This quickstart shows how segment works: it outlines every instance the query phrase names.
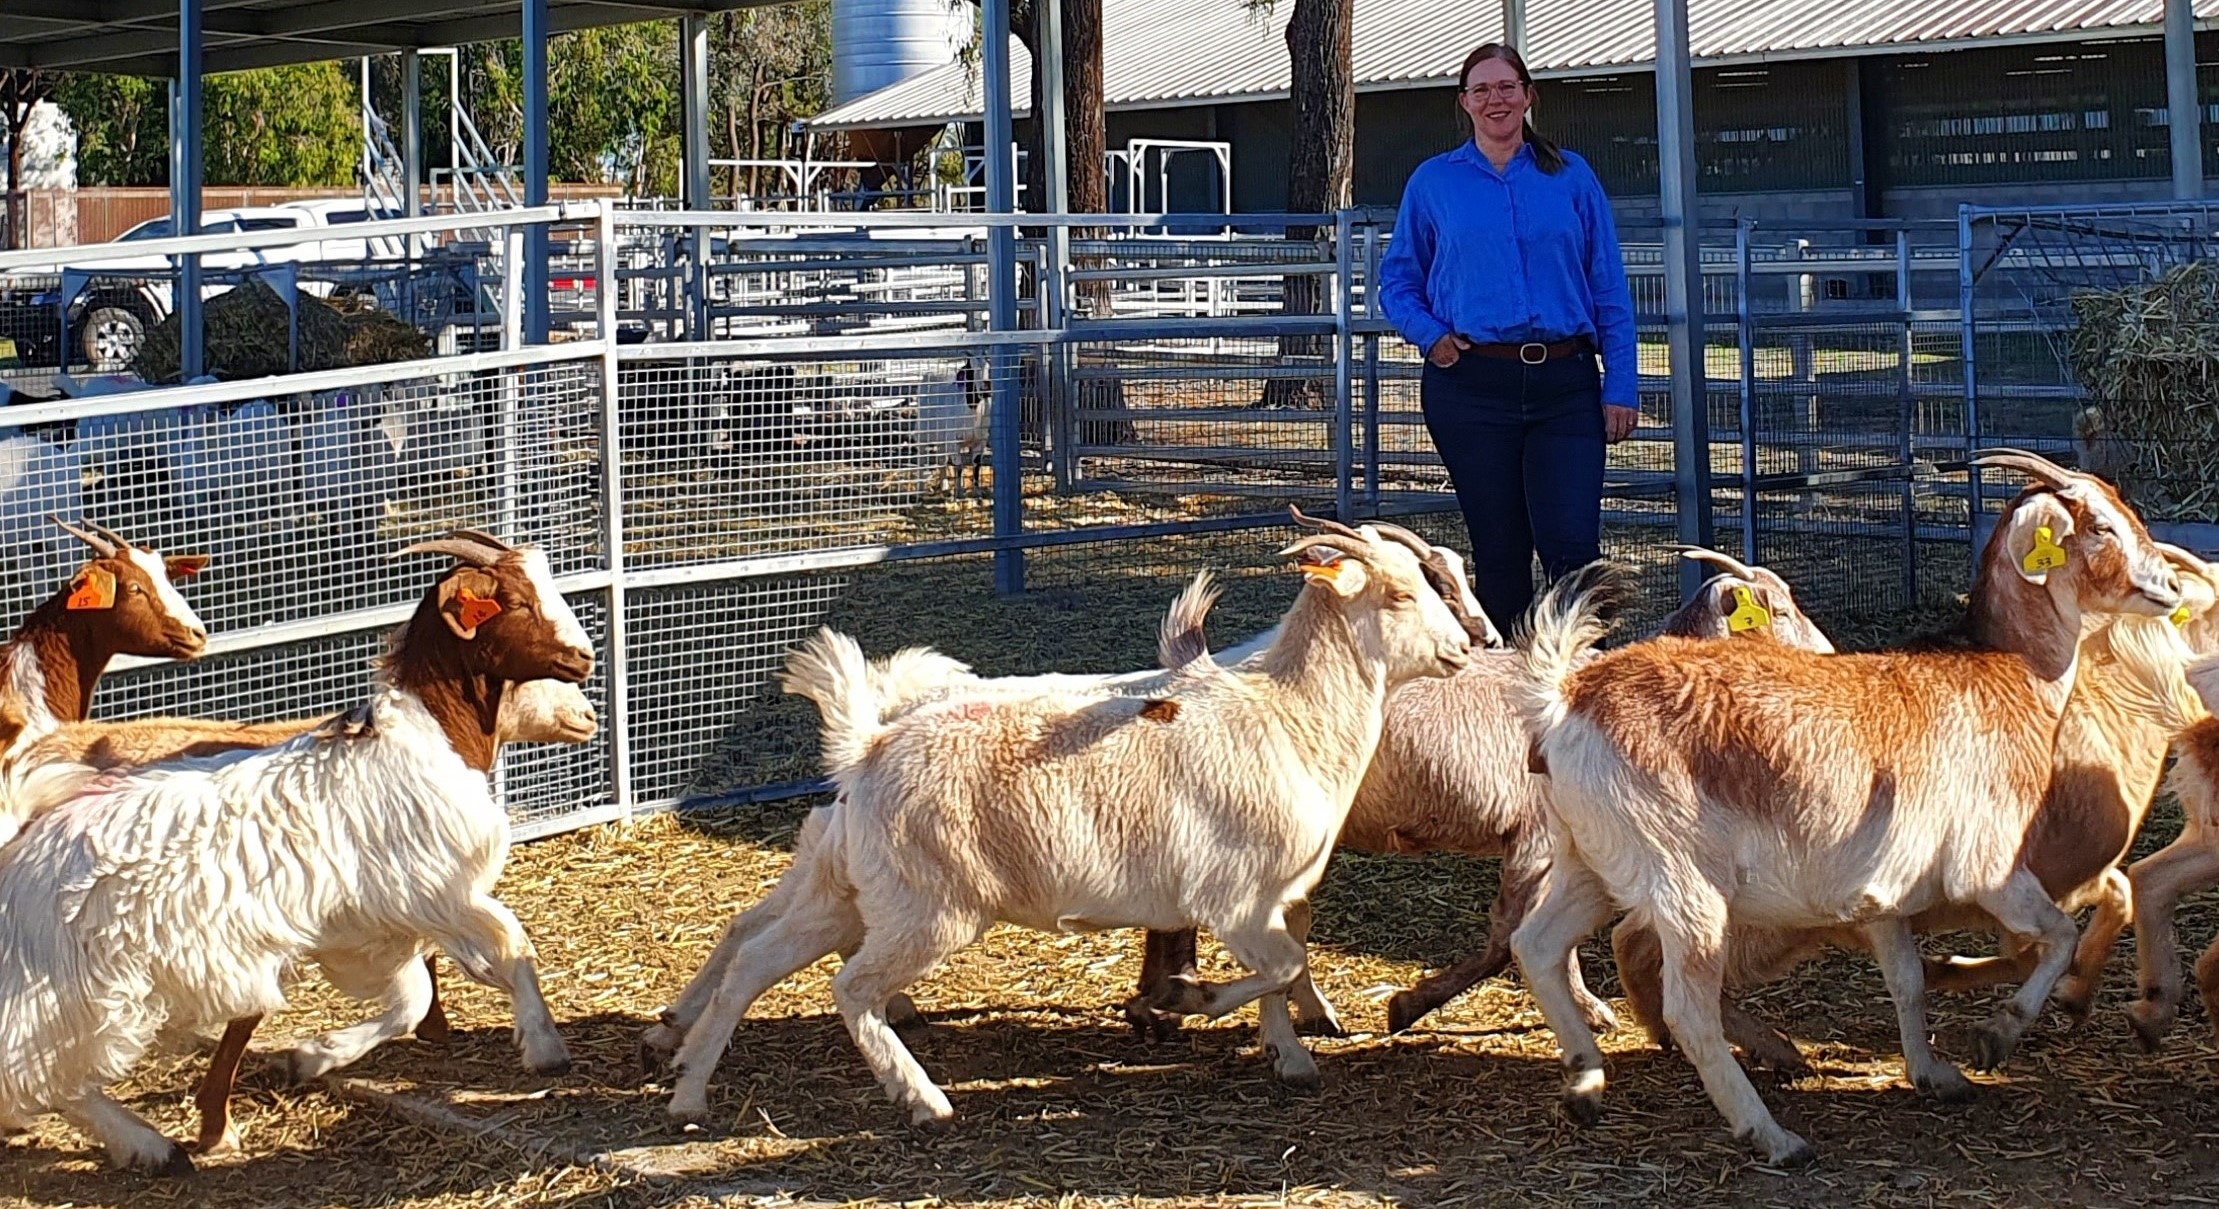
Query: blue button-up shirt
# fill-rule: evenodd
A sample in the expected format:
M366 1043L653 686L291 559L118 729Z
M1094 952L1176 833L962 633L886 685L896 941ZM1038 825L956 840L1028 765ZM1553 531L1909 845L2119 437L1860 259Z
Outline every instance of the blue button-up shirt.
M1396 228L1380 267L1379 305L1405 338L1424 352L1452 331L1476 343L1552 342L1586 334L1596 342L1603 360L1603 402L1633 407L1638 401L1638 368L1633 311L1611 207L1599 180L1583 159L1566 151L1561 172L1543 173L1527 145L1499 172L1469 140L1460 147L1427 160L1414 171L1405 187Z

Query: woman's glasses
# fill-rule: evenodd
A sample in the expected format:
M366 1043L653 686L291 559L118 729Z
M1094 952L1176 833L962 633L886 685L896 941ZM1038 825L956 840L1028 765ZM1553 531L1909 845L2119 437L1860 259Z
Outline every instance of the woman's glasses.
M1491 84L1479 84L1466 87L1461 90L1465 95L1476 97L1485 97L1500 100L1512 100L1518 96L1523 87L1522 81L1510 81Z

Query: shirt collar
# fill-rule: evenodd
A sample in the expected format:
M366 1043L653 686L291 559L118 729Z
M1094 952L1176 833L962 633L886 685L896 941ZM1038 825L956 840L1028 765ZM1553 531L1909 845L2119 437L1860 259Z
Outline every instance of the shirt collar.
M1475 138L1468 138L1459 146L1457 154L1467 162L1474 165L1491 174L1505 178L1522 163L1532 162L1533 150L1531 141L1523 142L1511 161L1508 169L1499 172L1479 149Z

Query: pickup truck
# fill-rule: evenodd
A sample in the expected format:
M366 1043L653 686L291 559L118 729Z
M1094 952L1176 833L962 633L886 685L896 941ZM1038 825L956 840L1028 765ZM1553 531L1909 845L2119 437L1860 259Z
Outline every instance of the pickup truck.
M159 323L172 310L173 286L164 276L173 269L173 257L131 254L119 247L117 255L98 255L21 269L0 277L0 342L13 341L15 357L25 365L63 368L81 364L97 374L119 370L131 363L149 327ZM399 239L339 238L276 248L204 254L201 267L216 278L203 285L204 297L223 292L236 283L236 271L280 263L345 265L405 255ZM201 235L344 226L399 214L373 209L360 198L296 201L274 206L223 209L205 212L197 232ZM60 278L65 269L97 274L69 304L67 365L61 352ZM174 232L169 216L144 221L124 232L108 247L170 237ZM330 282L303 281L300 288L321 295L330 293Z

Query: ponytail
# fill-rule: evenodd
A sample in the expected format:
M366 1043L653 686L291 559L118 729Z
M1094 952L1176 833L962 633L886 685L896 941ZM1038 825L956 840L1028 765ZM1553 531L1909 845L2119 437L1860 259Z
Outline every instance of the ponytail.
M1562 151L1554 142L1540 135L1529 121L1524 124L1523 138L1533 154L1536 166L1545 174L1554 175L1560 172L1565 164Z

